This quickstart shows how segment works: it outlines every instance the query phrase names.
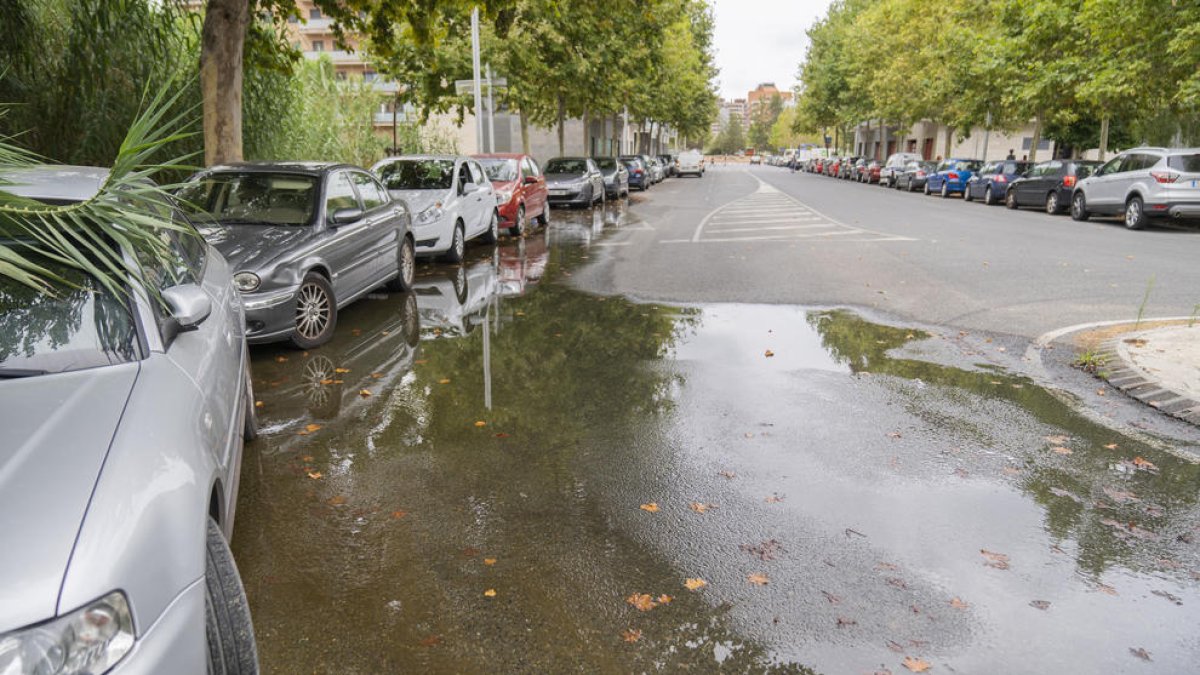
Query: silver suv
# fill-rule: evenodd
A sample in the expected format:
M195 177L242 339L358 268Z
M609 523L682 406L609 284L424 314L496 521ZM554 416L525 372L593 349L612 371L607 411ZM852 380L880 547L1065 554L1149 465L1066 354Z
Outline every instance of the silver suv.
M1089 177L1079 182L1072 196L1071 213L1074 220L1085 221L1092 215L1113 215L1124 214L1126 227L1136 230L1145 227L1152 218L1180 218L1200 216L1200 148L1178 149L1142 147L1125 151L1101 167Z

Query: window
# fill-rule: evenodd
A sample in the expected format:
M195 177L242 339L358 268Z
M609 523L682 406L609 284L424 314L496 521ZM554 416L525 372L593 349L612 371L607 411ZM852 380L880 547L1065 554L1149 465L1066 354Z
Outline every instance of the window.
M477 185L484 185L490 182L485 173L480 165L474 162L469 163L472 178L470 179Z
M1039 139L1038 146L1038 150L1049 150L1050 146L1050 140L1044 137ZM1022 150L1027 151L1032 147L1032 137L1024 137L1022 140Z
M326 218L330 219L337 210L349 208L361 208L347 173L343 171L335 174L330 177L326 197Z
M513 159L494 158L480 160L489 178L494 181L503 182L518 180L519 176L518 161Z
M446 190L452 188L454 173L454 162L450 160L427 159L429 160L398 160L390 162L380 167L377 172L386 187L391 190Z
M458 169L458 179L456 184L459 193L462 194L466 184L471 182L470 172L467 163L462 163Z
M315 7L309 10L309 19L321 19L322 15L321 10Z
M1188 154L1186 155L1173 155L1168 158L1168 166L1173 169L1180 171L1191 173L1200 173L1200 154Z
M312 51L319 52L324 52L324 40L314 40L312 43Z
M294 24L298 24L299 23L299 19L298 17L293 15L288 17L288 23Z
M362 199L363 209L369 211L385 204L389 201L387 194L378 185L373 178L363 173L356 172L350 175Z
M541 173L540 169L536 163L532 158L526 157L524 160L524 164L526 175L531 176L539 176Z
M196 222L219 222L226 225L260 226L264 225L303 226L312 223L316 200L316 179L308 175L260 172L237 172L229 171L209 174L187 184L178 190L177 197L182 209Z
M363 72L363 77L364 81L368 82L372 82L378 79L378 74L373 71L368 70Z

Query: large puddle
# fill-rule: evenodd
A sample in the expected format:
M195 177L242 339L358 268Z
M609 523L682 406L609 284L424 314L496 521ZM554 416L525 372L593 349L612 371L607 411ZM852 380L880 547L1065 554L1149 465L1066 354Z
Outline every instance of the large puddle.
M265 347L252 353L263 437L247 447L234 546L251 605L266 672L613 672L698 670L824 672L900 671L906 656L959 672L1115 672L1144 667L1187 673L1200 657L1199 467L1100 426L1024 378L970 364L945 365L955 339L869 321L852 312L746 305L672 307L594 296L571 287L571 275L599 253L595 245L631 217L624 208L562 213L546 231L475 253L463 267L426 266L412 295L375 295L344 310L334 342L310 352Z

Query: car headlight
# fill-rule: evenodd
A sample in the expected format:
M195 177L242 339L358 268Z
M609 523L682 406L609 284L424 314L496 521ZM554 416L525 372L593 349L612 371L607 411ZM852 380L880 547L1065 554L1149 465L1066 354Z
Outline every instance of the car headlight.
M418 213L414 221L420 225L424 225L432 223L441 218L444 213L440 203L430 206Z
M233 277L233 281L236 288L242 292L252 292L258 288L260 284L260 279L256 274L248 272L238 272Z
M496 192L497 204L505 204L510 201L513 195L513 190L501 190Z
M67 615L44 624L0 635L0 675L64 675L102 673L110 669L132 648L134 641L132 618L127 601L123 593L116 591Z

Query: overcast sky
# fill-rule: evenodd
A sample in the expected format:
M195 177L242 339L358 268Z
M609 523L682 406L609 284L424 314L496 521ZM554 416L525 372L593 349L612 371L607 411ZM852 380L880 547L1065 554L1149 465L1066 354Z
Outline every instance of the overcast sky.
M807 44L805 30L824 15L831 0L710 0L716 16L715 31L716 63L720 70L719 81L721 98L742 98L760 82L774 82L780 90L794 87L798 66L804 55Z

